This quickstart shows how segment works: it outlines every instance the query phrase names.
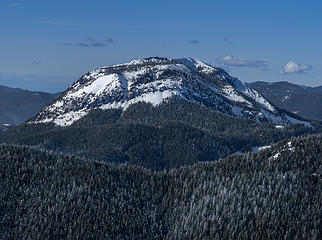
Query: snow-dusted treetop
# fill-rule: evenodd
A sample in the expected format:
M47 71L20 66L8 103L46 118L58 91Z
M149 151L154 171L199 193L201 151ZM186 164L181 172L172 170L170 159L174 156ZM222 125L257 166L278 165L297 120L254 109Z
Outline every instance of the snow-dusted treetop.
M300 122L288 116L278 110L256 91L252 89L246 84L228 75L224 70L212 66L199 60L190 58L172 59L154 57L132 61L127 63L102 67L94 70L84 75L70 87L52 104L44 108L31 123L41 123L52 122L60 126L67 126L86 115L92 109L97 108L104 109L121 108L124 110L132 104L139 102L146 102L156 106L167 101L167 99L175 97L184 100L197 103L209 108L217 110L236 117L252 119L258 121L266 121L284 125L294 121ZM299 121L308 125L309 123Z

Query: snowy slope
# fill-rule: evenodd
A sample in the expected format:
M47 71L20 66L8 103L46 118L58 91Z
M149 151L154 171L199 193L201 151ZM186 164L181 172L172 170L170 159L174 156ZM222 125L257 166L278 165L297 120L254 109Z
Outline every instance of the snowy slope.
M272 122L277 124L284 125L298 120L286 115L277 109L255 90L251 88L246 84L228 75L224 70L214 67L203 62L192 58L173 59L159 58L156 57L132 61L128 63L98 68L84 75L61 95L54 103L44 108L30 123L41 123L52 122L60 126L68 126L85 115L93 108L107 109L116 108L121 108L124 110L130 105L141 101L150 103L156 106L167 101L167 99L175 97L180 99L198 103L205 107L217 110L236 117L251 119L261 122ZM310 123L304 122L307 126Z

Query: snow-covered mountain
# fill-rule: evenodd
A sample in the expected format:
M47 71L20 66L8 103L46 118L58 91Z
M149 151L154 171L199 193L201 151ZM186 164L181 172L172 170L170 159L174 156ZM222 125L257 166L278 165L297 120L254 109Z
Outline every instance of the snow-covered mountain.
M299 120L285 114L269 102L260 94L245 83L227 74L224 70L214 67L199 60L190 58L172 59L154 57L140 60L136 60L122 64L102 67L94 70L84 75L61 95L54 103L44 108L30 123L45 123L52 122L59 126L68 126L88 114L91 109L97 108L104 109L121 108L124 110L132 104L142 101L150 103L156 106L163 103L166 103L168 99L175 98L197 103L205 107L210 108L237 117L255 120L259 122L272 122L280 125L284 125L290 123L302 123L310 126L310 123Z

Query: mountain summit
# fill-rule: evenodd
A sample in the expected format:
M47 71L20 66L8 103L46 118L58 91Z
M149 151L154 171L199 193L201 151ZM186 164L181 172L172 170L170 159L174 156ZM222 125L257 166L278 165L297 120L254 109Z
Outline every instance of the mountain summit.
M222 69L214 67L197 59L190 58L172 59L153 57L116 65L102 67L91 71L83 76L63 93L54 103L44 108L30 123L43 123L52 122L59 126L68 126L88 114L91 109L126 109L132 104L140 102L146 102L156 106L166 102L171 98L197 103L207 108L213 109L235 117L254 120L260 122L270 122L283 125L290 123L301 123L308 125L310 123L293 118L277 108L269 102L260 94L245 83L231 76Z

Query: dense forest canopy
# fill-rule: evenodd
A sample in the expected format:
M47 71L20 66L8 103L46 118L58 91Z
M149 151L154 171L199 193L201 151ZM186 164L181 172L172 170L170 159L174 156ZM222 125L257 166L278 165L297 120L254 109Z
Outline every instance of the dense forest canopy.
M139 103L131 105L124 113L119 109L104 110L94 109L87 115L69 127L59 127L52 124L31 124L27 123L7 130L0 138L0 142L7 142L37 146L46 149L107 162L134 164L156 170L169 169L205 161L212 161L236 152L244 152L249 151L256 146L270 145L282 139L315 133L319 131L318 122L313 128L298 124L277 127L271 123L259 123L249 120L232 117L214 110L208 109L196 104L187 101L171 100L156 107L146 103Z
M241 155L232 155L218 161L180 168L169 171L156 172L132 165L117 165L55 154L30 147L4 144L0 145L0 233L2 239L322 239L322 135L312 135L307 137L300 137L282 141L258 153L248 153Z

